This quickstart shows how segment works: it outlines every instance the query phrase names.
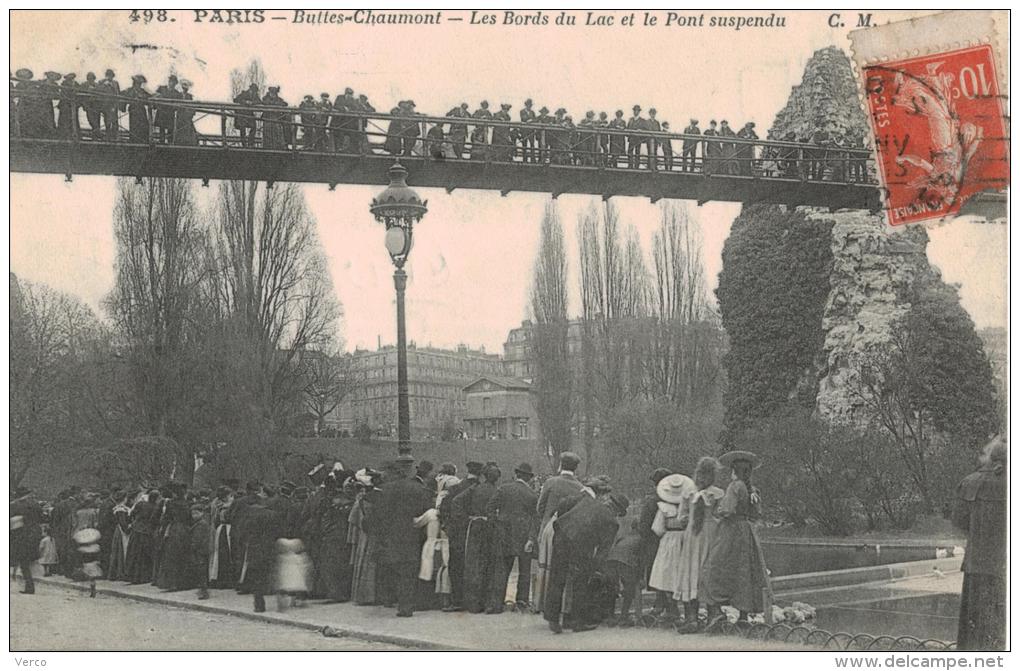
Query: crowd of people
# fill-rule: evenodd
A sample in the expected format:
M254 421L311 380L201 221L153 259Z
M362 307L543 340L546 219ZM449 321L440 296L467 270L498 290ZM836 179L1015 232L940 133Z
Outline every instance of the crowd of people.
M418 112L414 100L401 100L386 116L373 120L369 115L378 113L365 95L348 88L341 94L306 95L295 108L281 97L281 85L269 86L264 94L255 82L233 99L234 106L217 113L231 118L240 146L266 149L353 153L384 152L394 156L426 156L436 160L451 159L606 167L749 176L758 175L859 182L868 179L863 134L832 136L821 129L809 136L772 138L789 144L761 145L753 121L734 131L727 120L711 120L704 130L693 117L679 136L653 107L643 117L641 105L634 105L628 119L620 109L613 115L589 110L576 121L563 106L553 112L526 99L515 120L511 115L512 104L502 103L495 113L484 99L473 112L465 101L445 114L445 123ZM152 93L146 88L147 78L141 74L131 77L131 86L122 90L114 72L107 69L102 80L90 71L80 83L74 73L47 72L37 81L32 71L24 67L12 74L11 132L34 138L82 137L93 140L195 145L201 140L194 123L197 110L185 104L194 99L191 82L172 75ZM127 117L126 136L121 130L124 112ZM80 111L84 111L86 124L81 124ZM385 138L381 143L369 141L375 137Z
M34 593L33 563L41 564L46 575L59 574L79 581L103 579L155 586L167 591L197 589L197 599L208 599L213 588L254 595L255 612L265 611L267 594L276 593L280 610L310 598L396 608L396 616L407 617L422 609L496 614L508 609L542 614L553 632L590 630L601 625L634 627L644 590L655 592L651 614L673 623L680 633L694 633L731 614L743 621L772 607L769 575L755 530L762 499L752 480L758 457L747 451L731 451L718 458L702 457L691 476L659 468L650 475L654 491L632 503L604 476L578 479L579 456L567 451L560 455L558 472L539 484L529 463L520 463L504 483L496 463L467 462L464 477L448 462L435 471L433 464L404 454L378 470L319 465L308 474L309 485L225 482L215 491L193 491L181 483L89 493L74 485L43 504L24 486L11 492L11 568L23 575L25 594ZM951 519L967 536L957 650L998 650L1005 646L1007 443L996 437L983 450L980 468L960 482Z
M581 480L575 474L582 460L574 453L562 453L557 474L538 485L531 465L521 462L506 480L495 463L467 462L464 476L449 462L435 471L432 463L403 454L380 470L319 466L308 474L309 485L225 482L214 491L194 491L181 483L87 493L77 486L61 491L53 502L41 505L26 488L14 491L11 506L12 563L24 577L26 594L34 591L31 564L38 560L45 572L79 580L102 579L155 586L166 591L197 590L197 599L210 599L210 590L229 589L253 596L255 612L264 612L268 594L276 594L280 610L310 599L394 607L401 618L423 609L493 614L505 611L541 612L554 632L587 630L602 624L634 626L636 602L645 586L656 591L653 615L671 618L689 632L700 630L699 604L706 604L708 619L722 616L721 606L729 605L743 616L764 610L769 577L751 524L758 516L758 492L750 482L755 456L741 451L699 461L693 478L661 468L651 475L656 491L633 505L604 475ZM725 491L716 485L721 464L733 474Z

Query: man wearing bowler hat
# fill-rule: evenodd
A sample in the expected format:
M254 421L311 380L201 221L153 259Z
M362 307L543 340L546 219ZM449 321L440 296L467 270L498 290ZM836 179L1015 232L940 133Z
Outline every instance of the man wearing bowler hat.
M647 129L646 125L646 121L641 115L641 107L635 104L632 109L633 113L632 117L627 121L627 129L632 132L627 138L628 167L632 169L640 168L641 158L641 149L646 140L644 133Z
M518 567L518 573L515 602L518 610L524 610L528 607L530 596L530 580L531 558L537 535L538 516L536 510L538 496L529 484L534 476L531 465L525 462L514 468L515 479L499 487L487 506L487 516L495 522L493 545L496 563L486 613L493 614L502 612L509 574L516 559Z

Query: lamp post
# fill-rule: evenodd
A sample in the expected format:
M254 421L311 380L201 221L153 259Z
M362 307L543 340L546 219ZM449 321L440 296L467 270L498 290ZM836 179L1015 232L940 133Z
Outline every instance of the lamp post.
M410 454L410 420L407 372L407 355L404 300L407 278L403 267L411 250L413 238L413 226L427 213L427 201L422 201L414 190L406 184L407 170L397 162L388 171L390 182L387 188L371 201L370 210L377 221L385 225L385 245L395 266L394 281L396 292L398 373L398 454Z

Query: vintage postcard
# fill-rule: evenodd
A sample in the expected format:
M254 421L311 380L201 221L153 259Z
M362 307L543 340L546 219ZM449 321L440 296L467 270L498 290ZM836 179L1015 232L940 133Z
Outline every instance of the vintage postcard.
M19 665L42 666L54 651L764 651L786 664L903 666L951 656L957 666L1002 666L1008 633L1008 357L1009 17L1007 11L447 9L227 9L15 10L9 13L9 354L10 648Z

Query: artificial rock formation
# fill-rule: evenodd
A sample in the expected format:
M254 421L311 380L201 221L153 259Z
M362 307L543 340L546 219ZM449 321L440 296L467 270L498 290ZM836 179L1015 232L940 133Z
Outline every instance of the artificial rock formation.
M847 388L856 355L888 343L893 323L906 312L905 291L919 273L931 271L926 255L927 236L923 228L890 229L880 214L854 210L831 212L824 208L798 208L797 213L784 211L792 234L804 225L803 218L830 229L829 250L793 247L797 254L832 254L828 297L820 311L817 304L805 306L794 303L799 297L790 297L790 305L754 306L755 311L811 309L817 337L804 339L818 349L802 353L801 362L811 361L794 375L782 375L778 377L799 380L786 393L789 400L806 406L814 398L813 407L820 416L834 423L867 421L854 410L854 402ZM775 138L819 139L839 143L853 143L857 137L868 137L867 119L860 105L850 60L839 48L831 47L817 51L809 60L802 83L794 87L786 106L779 112L768 135ZM774 254L784 243L775 239L775 211L766 212L764 208L783 208L779 206L748 205L734 223L730 236L744 236L743 245L754 250L771 246ZM757 374L738 376L748 380L762 379L773 362L743 356L743 366L763 366ZM743 404L765 410L775 403L776 388L766 390L774 398ZM727 430L733 432L755 417L727 419ZM790 273L797 273L799 267L810 265L803 259L785 258ZM721 287L727 272L727 262L741 264L741 257L734 255L725 259ZM726 323L726 303L719 296ZM769 227L755 225L766 220L774 223ZM790 345L776 343L777 349ZM730 371L731 381L738 371Z

